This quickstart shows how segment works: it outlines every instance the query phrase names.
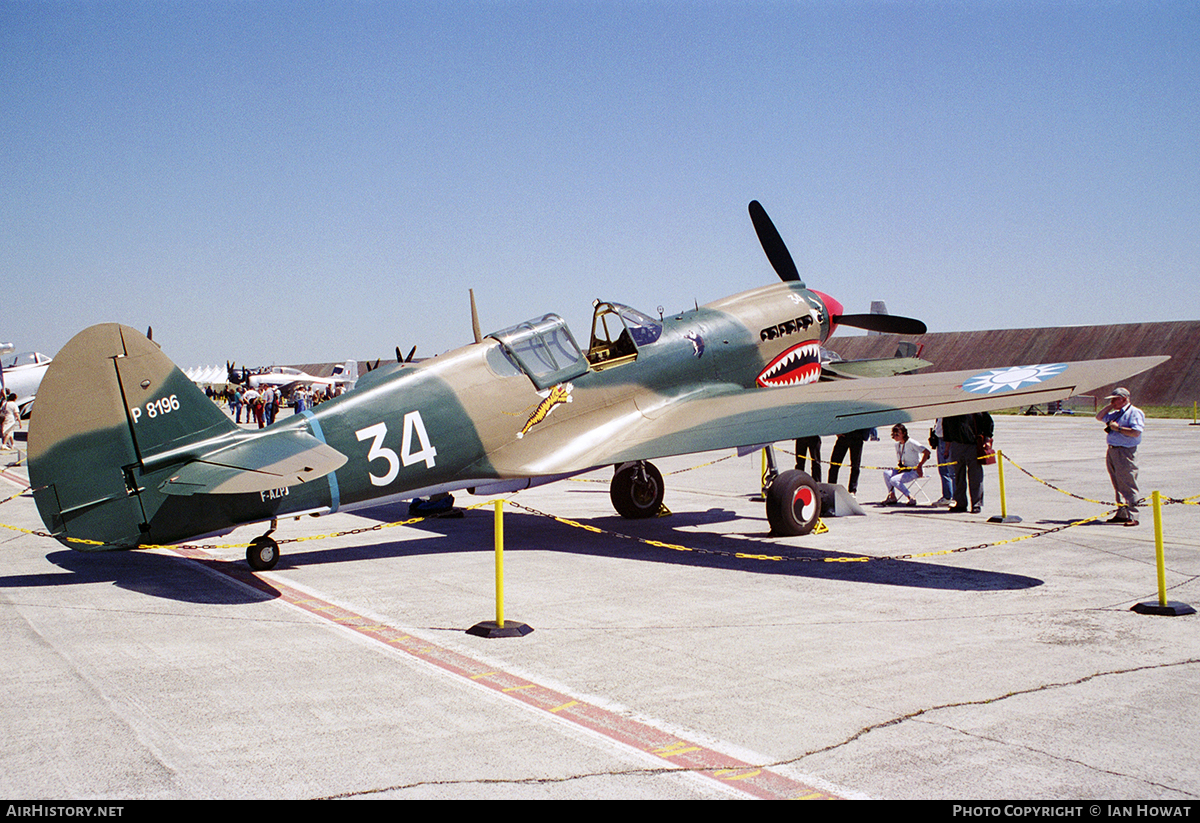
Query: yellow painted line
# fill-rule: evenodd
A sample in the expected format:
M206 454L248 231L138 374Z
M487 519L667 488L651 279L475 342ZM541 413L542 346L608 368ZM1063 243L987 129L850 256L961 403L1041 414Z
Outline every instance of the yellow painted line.
M691 746L687 743L683 741L677 741L665 746L660 746L650 750L654 754L664 757L674 757L689 752L702 750L697 746Z

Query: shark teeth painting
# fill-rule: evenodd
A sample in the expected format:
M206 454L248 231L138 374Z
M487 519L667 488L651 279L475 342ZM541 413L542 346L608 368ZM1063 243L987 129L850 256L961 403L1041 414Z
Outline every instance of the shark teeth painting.
M774 359L757 377L757 384L761 387L773 387L803 385L816 382L820 376L819 345L818 341L807 341L788 348Z

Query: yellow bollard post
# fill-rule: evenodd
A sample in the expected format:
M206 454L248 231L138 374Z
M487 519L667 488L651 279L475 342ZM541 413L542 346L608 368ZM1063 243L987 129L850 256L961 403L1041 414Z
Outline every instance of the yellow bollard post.
M1165 575L1165 564L1161 518L1161 500L1159 490L1154 490L1151 495L1154 520L1154 529L1156 553L1157 578L1159 598L1159 606L1167 606Z
M1015 515L1011 516L1007 515L1006 492L1004 473L1004 460L1002 450L997 450L996 452L1000 493L1001 509L1001 515L989 518L988 522L1003 523L1018 523L1022 521L1020 517Z
M495 507L494 515L495 572L496 606L496 622L499 629L504 629L503 561L503 500L499 499L493 502Z
M494 538L495 574L496 620L480 622L468 629L467 634L488 638L509 637L520 637L530 633L534 630L525 623L515 622L506 623L504 616L503 571L503 508L505 501L497 498L494 502Z
M1159 490L1154 490L1151 495L1154 523L1158 592L1158 603L1147 602L1139 603L1132 607L1133 611L1144 614L1175 616L1193 614L1197 611L1188 604L1176 601L1168 601L1166 596L1165 563L1161 517L1161 499Z

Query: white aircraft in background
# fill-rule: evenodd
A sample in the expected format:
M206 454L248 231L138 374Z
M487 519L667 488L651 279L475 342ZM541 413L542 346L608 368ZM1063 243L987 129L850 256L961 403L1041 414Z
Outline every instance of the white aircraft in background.
M284 393L300 385L318 385L331 387L341 385L351 389L358 378L357 360L349 360L342 364L334 365L332 376L326 377L314 376L296 368L283 366L273 366L257 370L251 370L244 367L239 370L232 364L227 364L228 382L241 384L255 388L269 385L279 387Z
M26 352L11 354L13 348L12 344L0 344L0 352L5 352L0 358L0 383L6 393L11 392L16 393L19 413L22 418L28 417L39 386L52 358L39 352Z

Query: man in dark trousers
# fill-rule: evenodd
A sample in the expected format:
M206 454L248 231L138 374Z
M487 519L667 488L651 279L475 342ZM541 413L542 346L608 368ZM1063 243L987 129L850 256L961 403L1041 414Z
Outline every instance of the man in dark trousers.
M821 449L821 438L816 436L795 439L796 453L796 469L802 471L806 469L806 456L811 456L812 468L810 475L815 482L820 483L822 476L820 447Z
M850 454L850 472L847 490L851 495L856 494L861 464L863 445L870 435L870 429L864 429L838 435L832 452L829 473L829 480L830 484L836 484L840 468L847 454Z
M952 513L964 513L968 511L968 494L970 499L970 512L978 513L982 512L983 494L983 467L979 459L980 453L979 446L981 438L991 439L994 433L994 424L990 415L985 412L969 415L961 415L943 418L943 436L949 447L950 460L954 462L954 502L948 511Z

